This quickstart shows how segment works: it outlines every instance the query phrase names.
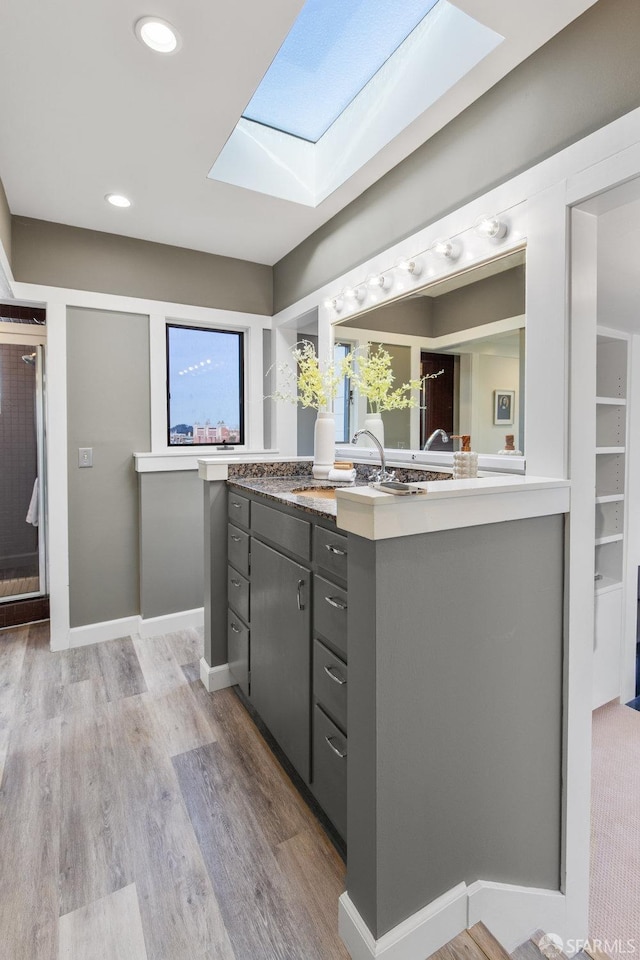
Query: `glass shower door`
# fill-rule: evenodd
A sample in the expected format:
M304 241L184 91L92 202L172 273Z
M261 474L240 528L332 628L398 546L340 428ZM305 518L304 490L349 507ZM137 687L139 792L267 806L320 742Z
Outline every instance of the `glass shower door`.
M44 463L42 346L0 341L0 603L46 594L44 543L44 511L40 508L44 501Z

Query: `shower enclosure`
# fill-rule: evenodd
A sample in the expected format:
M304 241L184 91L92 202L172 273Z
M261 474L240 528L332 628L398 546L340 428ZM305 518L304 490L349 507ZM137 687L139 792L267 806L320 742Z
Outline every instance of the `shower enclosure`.
M44 508L46 487L44 449L44 343L47 335L38 322L20 321L0 315L0 606L13 601L41 597L47 594L46 573L46 518ZM0 307L1 315L8 311Z

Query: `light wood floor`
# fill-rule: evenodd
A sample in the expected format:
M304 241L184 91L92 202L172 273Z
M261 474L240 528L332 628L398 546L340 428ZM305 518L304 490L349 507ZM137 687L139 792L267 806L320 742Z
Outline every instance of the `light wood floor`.
M312 814L297 794L231 689L208 695L197 678L203 641L195 630L142 641L127 638L59 653L49 653L47 624L0 630L0 954L4 960L341 960L348 958L337 933L337 900L344 887L344 866Z

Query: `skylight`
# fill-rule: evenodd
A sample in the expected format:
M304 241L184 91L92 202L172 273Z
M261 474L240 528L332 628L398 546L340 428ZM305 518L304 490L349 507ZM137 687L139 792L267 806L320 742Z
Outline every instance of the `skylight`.
M243 114L244 118L311 142L316 143L439 0L308 0Z

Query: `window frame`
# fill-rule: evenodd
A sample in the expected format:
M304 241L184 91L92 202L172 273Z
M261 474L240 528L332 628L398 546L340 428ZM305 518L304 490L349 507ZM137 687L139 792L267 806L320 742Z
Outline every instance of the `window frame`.
M184 448L200 450L245 447L246 440L245 391L246 387L247 341L244 330L233 329L165 319L165 373L166 419L165 434L167 447L170 451ZM229 335L237 337L239 341L238 359L239 389L239 440L227 443L212 443L170 444L170 340L170 329L186 329L195 331L216 333Z

